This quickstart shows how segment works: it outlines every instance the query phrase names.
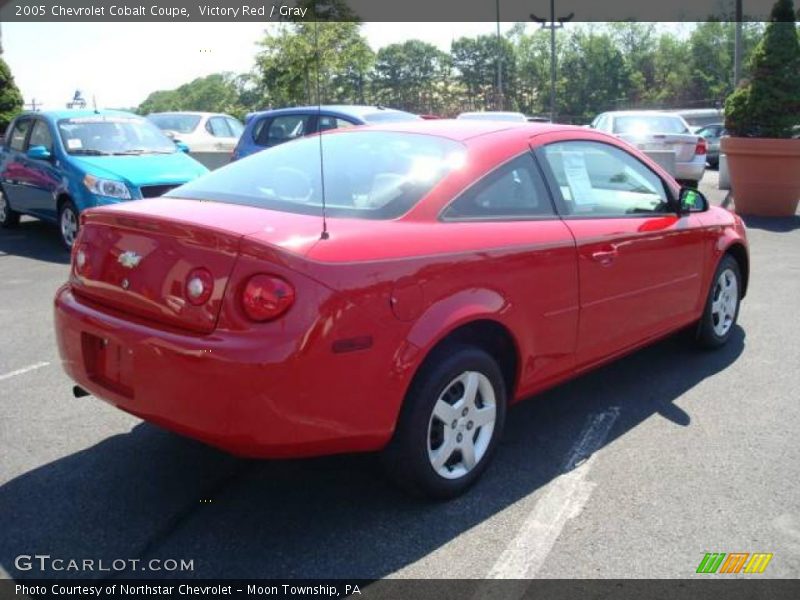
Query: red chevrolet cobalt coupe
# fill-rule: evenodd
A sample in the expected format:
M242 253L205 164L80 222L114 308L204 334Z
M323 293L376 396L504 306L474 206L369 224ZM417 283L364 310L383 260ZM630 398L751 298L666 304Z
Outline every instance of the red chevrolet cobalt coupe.
M148 421L245 457L286 457L382 450L391 473L408 488L439 498L457 495L475 481L492 458L510 404L683 328L693 326L698 341L709 348L723 345L732 333L749 274L746 232L739 217L709 205L698 191L680 188L666 172L636 149L611 136L588 129L556 125L441 120L341 130L284 144L237 162L173 190L167 196L88 211L74 247L70 279L56 294L56 332L64 367L78 387Z

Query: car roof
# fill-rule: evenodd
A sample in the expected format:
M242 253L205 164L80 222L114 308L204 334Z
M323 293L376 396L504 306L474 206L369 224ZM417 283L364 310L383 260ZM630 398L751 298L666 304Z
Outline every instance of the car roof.
M563 130L585 131L583 127L559 124L528 122L519 122L483 120L451 119L421 120L378 123L367 127L373 131L384 131L426 134L462 142L473 138L500 134L504 133L524 139L543 133ZM352 132L365 131L361 128L350 128L343 130L335 130L346 134Z
M679 118L682 116L675 112L662 111L656 110L629 110L625 111L609 111L602 114L613 117L620 116L650 116L675 117Z
M128 111L105 109L65 109L61 110L31 111L24 111L20 116L37 116L55 120L74 118L97 116L118 116L135 117L144 118L140 116Z
M203 116L231 116L224 113L216 112L194 111L162 111L150 113L146 116L163 115L178 115Z
M391 108L375 105L310 105L251 112L248 116L251 119L256 116L288 114L292 114L298 112L315 112L319 110L360 119L364 119L365 115L383 112L407 112Z

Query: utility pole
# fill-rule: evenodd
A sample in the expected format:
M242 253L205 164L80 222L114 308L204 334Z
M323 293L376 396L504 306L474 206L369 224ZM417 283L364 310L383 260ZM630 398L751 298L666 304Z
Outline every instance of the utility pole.
M497 44L496 58L497 66L497 96L496 105L499 110L503 110L504 106L502 78L502 52L500 26L500 0L496 0Z
M35 112L41 107L41 103L37 103L37 100L34 98L32 98L31 102L26 104L25 106L31 108L29 109Z
M555 18L555 0L550 0L550 16L549 20L539 17L532 13L530 15L531 20L539 23L543 29L550 29L550 44L551 56L550 65L551 69L550 96L550 121L555 123L556 109L555 91L556 83L556 29L563 28L564 24L569 21L574 17L574 13L570 13L565 17Z
M736 89L741 78L742 47L742 25L743 15L742 0L735 0L735 27L734 50L734 63L733 86Z

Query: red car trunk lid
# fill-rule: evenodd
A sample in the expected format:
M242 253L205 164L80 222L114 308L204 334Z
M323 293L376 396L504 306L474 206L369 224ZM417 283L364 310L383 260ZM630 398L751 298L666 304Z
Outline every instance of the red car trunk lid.
M287 213L248 206L172 198L159 198L95 209L85 213L74 253L72 283L76 294L112 310L199 333L209 333L215 329L226 287L238 255L240 242L244 236L252 236L257 241L278 251L271 260L286 262L290 256L304 255L319 238L321 223L319 217ZM197 306L189 302L186 289L187 279L194 269L205 269L213 280L213 292L207 301ZM77 258L83 252L82 266Z

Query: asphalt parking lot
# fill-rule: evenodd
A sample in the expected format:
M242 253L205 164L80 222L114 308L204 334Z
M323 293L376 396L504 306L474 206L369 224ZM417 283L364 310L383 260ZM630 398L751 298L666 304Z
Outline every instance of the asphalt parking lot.
M800 215L792 219L748 219L752 263L750 288L732 342L719 352L696 351L681 334L521 404L510 412L504 442L486 476L465 496L449 503L429 504L405 497L385 482L373 456L346 456L297 461L263 462L237 459L148 425L90 397L76 400L58 362L52 325L52 297L67 274L69 255L60 249L54 228L26 219L19 229L0 233L0 576L18 578L47 576L76 577L80 573L20 571L15 565L17 555L39 553L67 559L193 559L195 570L178 575L189 577L481 578L489 575L505 577L691 577L706 552L769 552L775 555L762 577L800 577L800 336ZM118 573L84 573L83 577L156 577L174 574L131 570ZM701 187L717 205L725 200L713 187L717 173L709 171Z

